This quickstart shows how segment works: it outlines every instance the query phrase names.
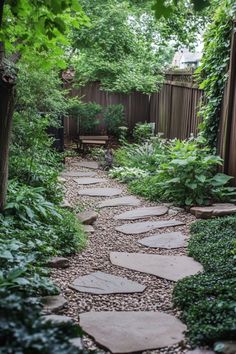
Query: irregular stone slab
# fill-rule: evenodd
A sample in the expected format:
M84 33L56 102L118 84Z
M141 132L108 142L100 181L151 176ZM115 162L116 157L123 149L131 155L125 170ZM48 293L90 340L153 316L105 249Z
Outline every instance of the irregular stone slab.
M95 232L94 228L90 225L84 225L84 228L85 232L90 233L94 233Z
M56 324L59 324L66 323L64 324L73 323L73 319L70 317L62 315L44 315L46 316L42 316L43 320L52 322Z
M69 260L67 258L63 257L53 257L47 262L46 266L52 268L68 268L70 265Z
M78 192L79 195L90 196L96 197L100 197L113 196L118 195L122 193L122 190L118 188L93 188L89 189L83 189Z
M89 312L80 315L80 324L83 330L91 336L101 345L107 348L113 353L126 353L141 352L147 350L156 349L176 344L184 340L184 331L186 330L186 326L178 319L168 314L160 312L135 312L130 311L126 312Z
M80 350L83 350L83 346L82 339L79 337L75 338L73 338L68 341L72 344L72 345Z
M141 201L135 197L131 196L124 196L126 197L115 198L106 200L101 202L98 206L99 208L108 207L126 206L136 206L140 205Z
M67 301L62 295L58 295L56 296L46 296L41 298L43 305L43 310L47 313L52 313L50 312L56 313L62 309L67 305Z
M151 221L134 223L126 224L119 226L115 228L116 230L125 234L139 234L143 233L157 229L168 227L172 227L184 225L184 223L180 221L174 220L167 220L165 221Z
M94 294L103 294L130 293L143 292L146 287L136 282L127 279L122 277L116 276L98 271L85 276L78 277L69 287L75 290L82 292Z
M160 234L149 237L144 238L138 241L141 244L148 247L153 248L176 249L175 248L187 247L186 246L186 240L184 235L180 232L172 232L168 233Z
M86 225L90 225L94 223L96 220L98 216L98 214L96 212L92 211L86 211L82 212L78 214L77 215L78 219L84 224Z
M210 206L204 207L192 207L190 210L191 213L196 216L196 218L210 219L211 218L229 215L234 214L236 213L236 205L229 203L217 203L219 204L214 204Z
M102 182L106 182L106 180L101 178L93 178L87 177L89 178L84 177L84 178L82 177L80 178L76 178L75 181L76 182L80 185L86 185L97 184Z
M177 281L184 278L198 273L203 271L203 268L201 264L197 262L192 258L185 256L170 256L147 254L115 252L110 252L110 259L112 264L126 268L158 276L158 277L173 281Z
M64 172L60 175L63 177L93 177L97 175L96 172L91 172L75 171L66 171L68 172Z
M155 207L148 207L140 208L125 212L121 214L115 216L114 219L119 220L132 220L145 218L155 216L160 216L166 214L168 210L168 208L164 206L159 206Z
M80 162L79 161L78 166L91 169L98 169L99 166L97 162L93 161L81 161L83 162Z
M204 350L203 348L203 350L199 348L195 348L197 349L189 351L185 354L212 354L216 353L210 350Z

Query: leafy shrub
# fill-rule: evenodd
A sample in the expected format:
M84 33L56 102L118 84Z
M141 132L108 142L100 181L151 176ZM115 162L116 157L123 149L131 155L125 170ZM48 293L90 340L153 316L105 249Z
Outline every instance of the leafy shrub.
M78 127L80 134L93 134L100 122L98 118L98 116L102 111L102 106L98 104L90 102L90 103L77 102L71 107L70 111L70 115L78 121Z
M211 345L218 340L226 340L235 339L236 333L236 322L235 313L236 295L235 291L236 285L236 260L232 250L234 246L236 235L236 217L228 217L207 221L198 221L192 225L191 230L192 235L188 247L189 255L204 265L204 273L188 277L178 282L174 290L174 302L183 312L183 318L188 327L188 336L193 346L209 344Z
M124 106L121 104L116 104L118 105L113 105L107 106L104 112L104 120L105 124L108 134L110 134L117 137L119 136L120 130L119 128L124 125Z
M69 341L72 338L81 336L82 332L79 327L69 323L58 324L43 320L43 319L40 315L41 306L39 302L36 298L28 297L26 298L17 294L10 293L5 291L6 292L1 292L0 305L0 314L1 318L0 325L0 350L2 354L10 354L14 353L23 354L28 354L32 353L37 354L49 354L53 353L62 354L73 354L86 353L86 351L80 350L74 347Z
M138 143L142 143L150 139L153 134L152 127L149 123L137 123L135 126L133 133L133 136L136 142Z
M139 194L153 200L160 200L172 202L178 205L188 206L195 205L204 205L212 203L214 201L229 201L236 193L235 188L226 186L232 177L217 172L217 166L222 164L221 158L215 155L212 155L207 147L203 147L197 140L191 139L187 141L183 141L175 140L167 142L161 140L157 138L152 142L147 142L141 145L127 145L123 147L116 152L116 161L118 165L137 168L149 173L140 178L133 181L129 178L131 191ZM125 180L124 171L123 169L123 180Z
M145 177L147 174L146 172L141 169L129 167L114 167L109 173L110 176L122 182L127 182L135 180L141 178Z

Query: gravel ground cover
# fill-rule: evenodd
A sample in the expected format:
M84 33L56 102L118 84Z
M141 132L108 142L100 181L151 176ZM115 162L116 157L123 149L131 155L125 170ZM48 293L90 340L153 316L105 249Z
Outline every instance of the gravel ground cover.
M95 210L98 214L98 220L94 223L95 233L88 235L87 247L80 253L69 258L70 264L70 268L64 269L56 269L52 271L52 277L55 282L60 288L62 293L67 300L69 305L63 310L63 314L71 317L78 322L78 317L80 313L91 311L162 311L179 317L178 311L172 307L172 303L171 299L174 282L158 278L154 276L122 268L112 265L109 259L110 252L136 252L148 254L173 255L186 255L186 248L179 248L174 250L149 248L137 243L142 238L168 232L178 231L188 237L189 230L189 226L195 219L195 217L178 208L172 208L170 205L169 213L159 217L152 217L148 219L153 221L164 220L176 220L183 221L185 225L176 227L166 228L136 235L126 235L119 232L115 231L115 227L126 223L127 221L115 220L114 216L137 207L124 206L120 207L108 207L100 209L96 206L108 197L91 197L78 195L78 192L81 187L75 181L73 177L67 177L64 183L65 193L65 197L74 208L78 211L89 210ZM147 287L143 293L106 295L96 295L80 293L68 287L78 275L86 275L95 271L101 271L115 275L125 277L131 280L139 282ZM106 172L97 169L97 177L102 178L106 178L106 182L102 183L102 187L108 187L121 188L123 192L120 196L126 196L130 194L126 186L114 180L108 178ZM185 342L172 347L142 352L148 354L169 353L167 354L186 353L189 349ZM66 170L90 171L78 165L79 158L67 159L66 166ZM92 350L99 348L92 339L86 336L84 339L84 347ZM158 204L144 200L140 197L142 207L151 206L157 206ZM137 221L147 221L147 219L141 219ZM129 221L131 223L136 221Z

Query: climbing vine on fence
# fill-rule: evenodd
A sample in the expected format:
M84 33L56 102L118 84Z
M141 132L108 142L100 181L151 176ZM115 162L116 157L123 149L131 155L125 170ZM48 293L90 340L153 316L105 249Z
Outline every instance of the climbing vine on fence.
M221 103L223 98L225 85L228 77L228 69L230 57L231 34L232 30L232 21L234 13L234 0L223 0L216 12L213 21L206 32L204 39L204 50L202 64L197 71L197 76L200 83L200 88L204 90L205 94L206 102L202 107L200 114L203 118L203 123L201 127L202 136L204 137L208 145L213 149L216 147L220 117Z

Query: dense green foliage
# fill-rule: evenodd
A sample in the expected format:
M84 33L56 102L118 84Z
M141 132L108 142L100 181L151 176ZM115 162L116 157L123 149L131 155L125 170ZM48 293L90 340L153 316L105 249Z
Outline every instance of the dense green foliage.
M133 135L135 142L140 143L146 142L145 141L150 139L152 135L152 128L150 124L148 123L137 123L135 126L133 133Z
M200 67L197 71L198 79L201 83L200 88L204 89L204 94L206 98L205 103L202 108L200 114L203 118L202 133L208 145L212 148L216 147L219 126L221 105L225 86L228 76L227 72L229 63L232 27L232 21L234 12L233 7L234 1L230 0L224 0L217 10L214 16L214 19L204 35L204 49L202 63Z
M234 253L236 238L236 217L228 217L209 221L199 221L193 224L191 228L192 235L188 247L189 255L193 257L203 265L204 273L186 278L178 282L174 291L174 302L183 312L183 318L188 327L188 336L192 346L208 344L212 345L217 341L235 339L236 333L236 319L235 315L236 293L236 261Z
M192 140L184 141L175 140L171 141L165 141L158 138L154 138L142 145L126 145L116 151L115 155L118 168L115 167L110 173L110 175L120 180L125 182L129 181L130 190L152 200L161 201L167 201L184 206L211 204L214 201L222 201L231 199L236 193L234 188L226 186L231 178L221 173L217 173L217 166L222 163L221 158L211 154L210 149L202 146L199 141Z
M106 107L104 114L104 121L106 129L108 134L118 137L120 133L120 129L119 128L125 124L124 117L124 107L121 103L116 105L111 105Z
M42 68L40 62L22 61L19 67L18 95L14 117L13 135L11 147L10 168L10 180L8 188L7 204L3 212L0 216L0 232L1 236L0 245L0 311L1 315L0 334L0 353L49 353L74 354L80 352L69 343L69 338L77 335L72 325L66 325L63 329L57 325L49 323L45 324L40 317L40 307L35 304L35 300L25 299L30 296L35 297L58 294L58 290L49 279L45 264L49 256L56 255L68 255L76 252L86 243L83 230L75 215L60 207L63 189L58 180L62 157L51 148L53 141L46 132L49 126L60 126L61 116L65 115L70 105L66 100L57 71Z
M147 93L156 91L157 87L163 80L163 67L170 63L173 55L173 50L170 45L164 44L160 40L156 22L153 13L132 1L113 1L109 0L103 1L92 1L80 0L83 8L91 21L91 25L80 29L74 32L74 47L79 50L74 52L73 62L76 69L77 76L80 86L92 81L100 81L103 89L109 91L122 92L127 93L133 91L138 91Z
M72 106L70 110L70 116L77 120L77 124L79 132L82 134L91 134L95 132L96 131L96 127L98 126L100 122L98 116L102 111L102 106L98 104L90 102L91 103L85 103L78 101L72 105Z

